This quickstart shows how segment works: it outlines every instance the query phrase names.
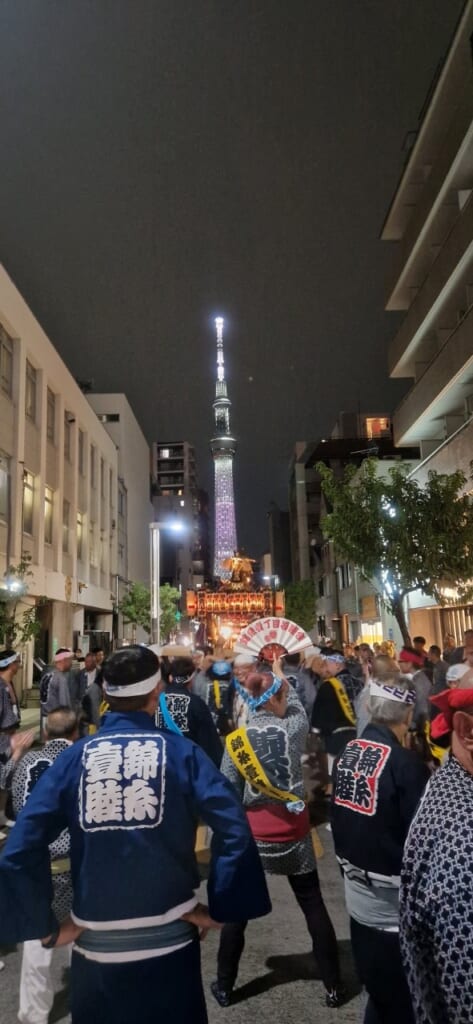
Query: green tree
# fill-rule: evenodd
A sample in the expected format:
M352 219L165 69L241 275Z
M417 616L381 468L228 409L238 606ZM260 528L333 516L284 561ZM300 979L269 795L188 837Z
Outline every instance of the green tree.
M473 509L470 497L463 492L467 479L461 471L449 474L429 473L425 487L409 477L410 467L404 463L395 464L384 477L377 473L377 460L367 459L360 468L347 466L341 479L322 463L317 464L329 510L322 523L324 533L332 540L339 555L357 566L364 577L372 581L377 588L383 602L396 619L405 644L411 643L403 602L407 594L419 589L440 604L446 604L445 587L456 589L459 600L470 600L473 594Z
M136 627L140 626L149 633L151 629L150 610L150 589L141 583L132 583L128 588L127 592L119 604L118 609L123 616L124 622L132 624L134 639L136 635ZM180 596L179 591L168 584L163 584L159 590L160 616L160 644L168 639L169 635L176 627L176 617L177 607Z
M138 625L150 633L150 590L144 585L140 583L131 583L126 593L118 605L118 611L122 614L124 622L132 624L133 632L133 639L136 639L136 629Z
M316 604L314 583L310 580L305 580L288 584L285 591L285 608L286 616L307 631L309 631L314 627L316 614Z
M178 608L178 603L180 596L179 590L167 584L163 584L160 588L160 624L161 642L168 640L169 636L176 628L176 615Z
M28 581L33 575L31 568L31 555L23 554L18 565L10 565L4 574L3 581L0 585L0 637L7 646L15 648L24 646L31 639L37 636L40 630L40 625L36 618L36 604L19 611L22 600L28 592Z

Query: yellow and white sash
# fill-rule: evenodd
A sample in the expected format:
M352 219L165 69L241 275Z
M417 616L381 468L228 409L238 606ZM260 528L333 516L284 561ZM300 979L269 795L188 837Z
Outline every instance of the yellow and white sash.
M268 796L286 803L296 803L303 804L301 798L288 791L283 790L273 785L268 778L254 750L249 741L246 728L240 728L230 733L226 738L226 744L229 755L235 766L248 784Z

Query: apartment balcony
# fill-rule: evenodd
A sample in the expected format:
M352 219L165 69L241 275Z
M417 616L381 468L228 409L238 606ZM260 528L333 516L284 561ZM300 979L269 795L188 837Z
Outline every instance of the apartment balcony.
M455 291L471 283L473 277L471 269L473 264L473 196L471 196L457 217L431 268L422 284L389 348L389 372L391 377L412 377L416 376L415 361L422 361L422 350L425 346L425 337L437 327L443 311ZM460 301L457 308L461 308L465 303Z
M414 444L431 439L444 440L451 432L452 421L460 425L465 416L466 402L473 394L473 306L470 306L462 320L446 340L434 358L397 408L393 418L395 445Z
M473 83L470 82L465 99L452 113L452 120L438 157L429 173L419 198L415 204L395 258L386 305L387 310L404 310L409 308L412 296L412 289L418 287L432 261L432 255L438 245L442 245L455 215L456 192L473 187ZM389 217L382 234L383 240L395 240L400 237L389 229Z

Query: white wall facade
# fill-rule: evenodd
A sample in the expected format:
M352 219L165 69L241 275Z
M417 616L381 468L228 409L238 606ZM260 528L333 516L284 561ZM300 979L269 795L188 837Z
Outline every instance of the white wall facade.
M116 447L70 373L4 269L0 266L0 339L2 346L0 389L0 506L0 579L9 564L17 565L23 553L30 554L33 575L28 586L27 604L44 597L43 617L47 618L45 607L49 608L47 655L49 659L56 646L72 644L74 630L82 632L87 619L95 621L93 627L111 633L113 604L111 581L117 570L117 480L118 460Z

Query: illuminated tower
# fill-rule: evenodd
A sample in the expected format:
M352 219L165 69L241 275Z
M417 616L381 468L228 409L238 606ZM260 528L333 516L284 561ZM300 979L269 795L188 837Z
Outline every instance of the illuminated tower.
M231 403L228 397L224 371L223 340L223 318L219 317L215 320L217 335L217 375L215 399L213 404L216 432L211 444L215 470L215 536L214 559L214 575L223 579L230 577L231 573L222 568L222 560L233 557L237 550L237 545L233 481L233 460L237 444L230 432L230 409Z

